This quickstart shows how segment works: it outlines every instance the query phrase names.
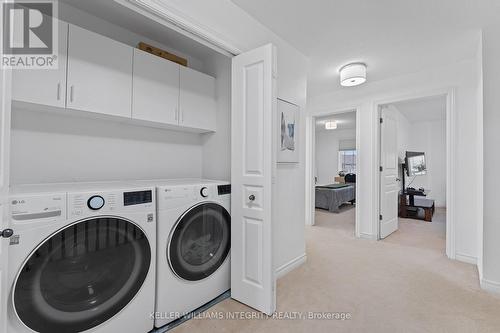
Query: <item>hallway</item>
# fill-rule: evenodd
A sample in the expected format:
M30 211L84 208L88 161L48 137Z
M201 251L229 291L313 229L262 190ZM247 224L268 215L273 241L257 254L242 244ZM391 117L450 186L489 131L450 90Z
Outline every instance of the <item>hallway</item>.
M278 281L278 311L319 312L349 312L351 320L289 320L263 319L235 320L194 319L175 329L175 333L196 331L213 332L323 332L328 331L351 332L496 332L500 324L498 313L500 299L479 289L476 267L471 265L449 260L444 256L444 211L438 211L432 223L405 220L400 223L400 230L385 240L379 242L355 239L353 235L354 209L347 209L335 215L335 223L331 221L332 213L317 210L317 226L306 228L307 252L308 258L305 264ZM247 307L233 300L224 300L208 312L249 311Z

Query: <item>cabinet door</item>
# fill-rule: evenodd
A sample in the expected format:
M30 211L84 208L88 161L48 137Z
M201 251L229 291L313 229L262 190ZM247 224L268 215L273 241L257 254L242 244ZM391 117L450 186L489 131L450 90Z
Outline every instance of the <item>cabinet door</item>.
M179 80L179 65L170 61L161 58L145 52L138 49L134 49L133 90L133 99L132 118L160 123L171 124L178 125Z
M179 103L180 111L180 125L187 127L212 131L216 131L216 113L215 90L215 78L180 65L180 99Z
M58 107L65 107L66 95L66 80L67 48L68 24L60 21L58 35L58 69L45 69L25 70L23 69L13 70L12 83L12 99L20 101L40 104Z
M113 40L75 26L69 25L67 105L68 108L116 116L131 117L132 91L132 68L133 48Z

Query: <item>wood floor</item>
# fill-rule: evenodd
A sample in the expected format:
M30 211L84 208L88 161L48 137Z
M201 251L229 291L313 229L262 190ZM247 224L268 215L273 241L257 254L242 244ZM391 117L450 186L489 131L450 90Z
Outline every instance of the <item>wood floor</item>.
M277 296L278 311L293 313L324 312L350 313L351 318L346 320L323 319L323 320L259 318L241 320L212 318L239 311L258 316L252 310L233 300L226 300L218 304L200 317L189 321L174 329L174 333L187 332L353 332L500 332L500 298L480 290L475 266L448 260L444 253L445 244L444 211L438 210L432 223L413 220L400 220L400 230L382 242L354 239L354 209L347 206L343 208L340 214L334 214L324 211L317 211L317 226L306 228L307 251L308 259L305 264L278 281Z

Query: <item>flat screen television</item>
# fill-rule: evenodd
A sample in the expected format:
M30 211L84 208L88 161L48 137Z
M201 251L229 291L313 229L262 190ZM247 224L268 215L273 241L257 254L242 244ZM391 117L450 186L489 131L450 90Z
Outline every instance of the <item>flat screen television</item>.
M406 154L406 168L408 176L425 175L426 173L426 166L425 153L423 152L413 152L407 151Z

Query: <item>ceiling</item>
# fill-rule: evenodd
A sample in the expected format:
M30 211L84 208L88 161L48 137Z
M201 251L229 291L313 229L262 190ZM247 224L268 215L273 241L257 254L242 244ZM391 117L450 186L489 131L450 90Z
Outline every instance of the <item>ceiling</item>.
M433 97L411 100L395 103L391 104L395 107L411 122L426 121L442 120L446 119L446 96L436 96L438 97Z
M354 61L365 62L368 67L368 81L375 81L437 67L475 57L478 45L479 29L485 24L498 19L500 12L500 1L495 0L323 0L231 0L237 5L288 42L302 53L309 57L311 66L309 75L308 92L312 96L339 89L357 89L355 88L342 88L339 83L338 69L343 65Z
M349 112L341 113L323 117L316 118L316 131L336 131L334 130L325 130L325 122L330 121L337 121L337 130L350 129L356 129L356 111L351 111Z

